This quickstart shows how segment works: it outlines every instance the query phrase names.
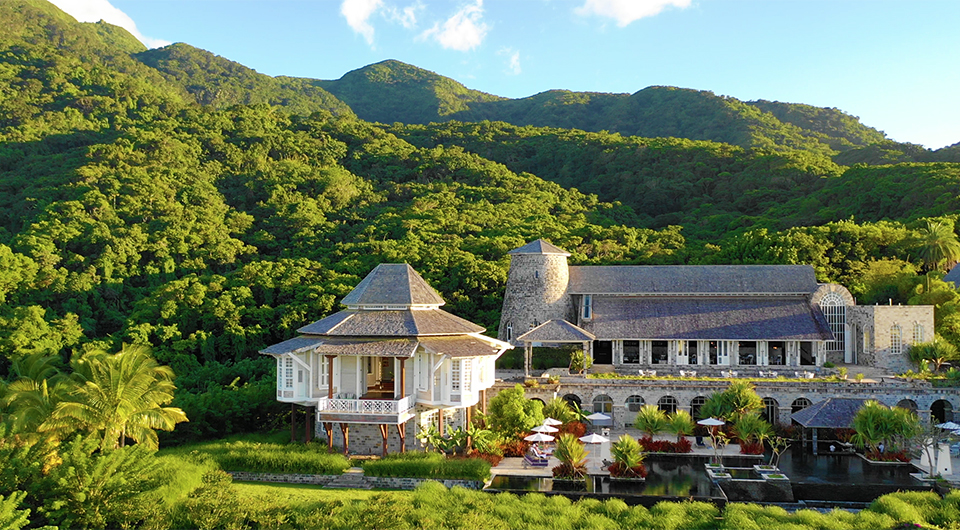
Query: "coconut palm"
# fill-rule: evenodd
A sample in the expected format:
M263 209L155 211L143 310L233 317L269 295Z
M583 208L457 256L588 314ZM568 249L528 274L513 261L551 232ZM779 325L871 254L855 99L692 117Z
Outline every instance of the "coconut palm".
M679 443L684 436L687 436L693 433L695 426L693 419L689 412L682 410L677 410L676 412L668 417L668 423L666 429L677 436L677 442Z
M579 479L585 478L586 473L586 458L587 452L583 445L575 435L568 433L563 433L556 441L556 448L553 455L560 461L560 465L553 469L554 478Z
M42 423L48 419L58 404L74 388L72 384L60 370L60 357L38 352L16 358L11 364L10 374L14 380L6 388L0 400L0 404L9 409L14 430L21 433L34 432Z
M636 428L652 437L662 432L667 429L668 423L667 417L664 412L654 405L649 404L643 406L638 412L634 422Z
M960 244L955 233L952 223L931 220L927 220L925 227L919 229L918 248L919 257L924 261L924 267L927 272L940 269L945 263L960 261Z
M172 401L175 388L173 381L174 373L169 367L159 365L145 346L126 346L118 353L112 355L102 351L87 352L74 362L73 378L77 386L68 399L59 403L48 421L41 426L41 430L72 428L102 433L101 447L105 449L124 446L127 438L152 448L159 446L155 429L172 430L176 423L188 420L180 408L162 406Z

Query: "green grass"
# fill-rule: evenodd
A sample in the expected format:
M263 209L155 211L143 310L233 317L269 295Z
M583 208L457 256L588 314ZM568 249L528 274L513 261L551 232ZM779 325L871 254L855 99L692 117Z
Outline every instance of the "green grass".
M164 450L162 454L195 459L199 461L212 460L225 471L239 471L269 473L336 474L342 474L344 470L350 467L349 461L341 454L328 454L326 446L318 443L305 444L299 443L277 443L278 435L242 435L214 441L186 445Z
M279 495L283 497L287 506L292 507L305 507L318 503L342 502L346 503L369 500L376 495L378 491L347 489L325 489L320 486L299 484L264 483L243 482L233 482L234 486L242 497L253 497L265 498L275 495Z
M381 460L371 460L363 463L364 474L368 476L397 477L404 477L438 479L460 479L485 481L490 475L490 463L481 459L473 458L447 458L443 455L438 453L409 452L401 454L392 454Z

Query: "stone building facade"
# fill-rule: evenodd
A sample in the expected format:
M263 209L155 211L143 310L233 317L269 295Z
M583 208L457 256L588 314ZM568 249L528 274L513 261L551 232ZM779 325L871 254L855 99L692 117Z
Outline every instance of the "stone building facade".
M932 341L934 337L933 324L934 315L933 306L874 305L876 306L853 306L848 314L848 323L851 330L855 363L880 367L896 372L902 372L914 367L907 356L910 344Z

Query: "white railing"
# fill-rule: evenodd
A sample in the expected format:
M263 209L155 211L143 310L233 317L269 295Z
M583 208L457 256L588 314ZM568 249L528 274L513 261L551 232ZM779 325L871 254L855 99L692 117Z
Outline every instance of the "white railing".
M411 395L398 400L341 399L335 399L323 398L318 401L317 412L368 414L399 414L407 411L414 407L415 397Z

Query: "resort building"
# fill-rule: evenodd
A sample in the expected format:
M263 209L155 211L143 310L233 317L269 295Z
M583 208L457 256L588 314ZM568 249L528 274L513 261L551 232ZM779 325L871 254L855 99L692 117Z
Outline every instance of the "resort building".
M443 433L447 426L458 427L468 424L471 407L486 403L485 393L494 383L496 360L511 344L483 336L484 328L441 310L444 300L408 264L381 264L366 276L342 301L346 309L298 329L300 336L263 349L260 353L274 357L277 363L277 400L314 410L316 419L332 447L337 427L345 450L364 453L404 451L407 439L413 439L421 427L433 425Z

